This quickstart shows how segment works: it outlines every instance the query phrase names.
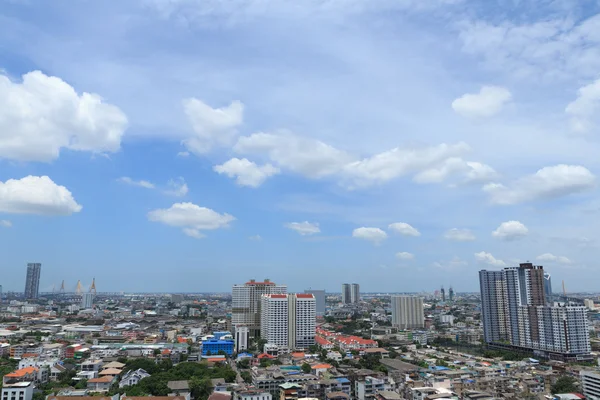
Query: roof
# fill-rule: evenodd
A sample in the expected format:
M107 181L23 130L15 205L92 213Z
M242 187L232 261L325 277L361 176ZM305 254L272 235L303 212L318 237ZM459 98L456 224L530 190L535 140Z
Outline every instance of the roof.
M293 358L305 358L305 353L303 352L295 352L291 353L291 355Z
M12 378L19 378L23 377L27 375L33 374L38 372L38 368L34 367L27 367L25 368L19 369L11 373L5 375L5 377Z
M377 394L387 400L400 400L401 398L399 394L395 392L391 391L379 391Z
M208 398L208 400L229 400L232 398L230 393L217 392L213 392ZM154 398L151 399L154 400Z
M296 296L298 298L305 298L310 299L314 298L314 296L313 294L297 293Z
M316 345L317 344L322 346L327 345L332 345L332 343L328 340L322 337L322 336L316 335L315 338Z
M40 355L36 353L24 353L22 356L22 358L30 358L37 357Z
M257 356L258 359L263 359L265 358L270 359L274 359L275 357L266 353L263 353Z
M103 370L98 374L101 375L118 375L122 373L122 371L121 369L113 368L108 368Z
M114 377L109 375L110 376L104 376L102 377L89 379L87 382L90 383L109 383L113 381Z
M121 368L125 367L125 364L115 361L113 361L108 363L103 366L104 369L113 368Z
M332 368L332 365L325 363L321 363L323 364L318 364L311 367L313 370L320 369L327 369Z
M389 353L389 351L383 348L370 348L363 351L366 353L380 353L385 354Z
M169 381L166 385L172 390L189 390L189 381L185 380L179 380L177 381Z
M276 298L283 299L287 298L287 295L285 294L267 294L263 296L265 296L271 298Z
M226 383L224 378L215 378L211 379L211 383L215 388L218 385L222 385Z
M326 398L328 399L341 398L349 399L350 397L349 395L343 392L339 391L337 392L331 392L326 394Z
M125 396L120 399L121 400L186 400L186 396ZM94 399L98 399L98 397L94 397ZM73 400L72 398L69 400ZM65 399L68 400L70 399Z
M223 362L227 360L223 357L210 357L208 358L203 358L209 362L214 362L212 363L219 362Z

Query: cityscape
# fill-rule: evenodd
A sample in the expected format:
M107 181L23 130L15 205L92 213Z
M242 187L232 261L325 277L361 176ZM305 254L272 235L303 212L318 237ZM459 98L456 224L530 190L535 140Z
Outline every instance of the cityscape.
M0 294L0 347L3 400L84 400L98 396L115 400L144 398L229 400L316 399L326 400L525 399L600 399L600 340L597 333L600 328L600 296L575 294L553 289L551 270L528 262L496 270L479 270L480 293L455 293L451 286L447 292L442 284L432 293L362 293L360 283L341 283L338 293L313 288L297 293L288 292L288 285L267 279L252 279L232 285L230 293L191 294L187 293L109 293L98 291L95 280L85 289L79 282L75 292L57 291L41 294L39 282L44 273L44 264L35 261L23 267L24 291Z

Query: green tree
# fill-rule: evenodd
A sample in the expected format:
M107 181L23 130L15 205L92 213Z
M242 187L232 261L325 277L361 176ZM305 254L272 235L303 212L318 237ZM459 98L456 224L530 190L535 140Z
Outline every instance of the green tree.
M249 359L245 358L237 362L237 367L241 369L246 369L250 368L250 363Z
M304 373L309 374L312 370L311 366L307 363L303 363L305 364L302 364L301 368Z
M246 371L242 371L240 374L241 378L245 381L244 382L249 384L252 383L252 376L250 372Z
M551 386L551 393L553 394L566 393L577 392L578 390L577 380L571 376L564 375L559 377L555 383L555 384Z
M75 389L83 389L87 388L87 380L83 379L82 379L75 385Z

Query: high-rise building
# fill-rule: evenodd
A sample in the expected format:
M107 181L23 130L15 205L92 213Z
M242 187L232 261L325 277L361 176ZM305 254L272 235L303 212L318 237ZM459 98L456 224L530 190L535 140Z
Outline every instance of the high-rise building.
M235 351L238 353L247 350L248 346L249 336L249 330L247 326L238 325L235 330Z
M287 286L283 285L277 285L266 278L263 282L258 282L253 279L242 285L234 285L232 289L232 316L231 321L234 331L236 326L241 325L248 327L249 331L250 337L260 337L261 317L260 309L262 295L267 294L287 294Z
M454 301L454 291L452 287L450 287L449 290L449 301L452 302Z
M27 266L26 282L25 286L24 297L27 299L37 299L39 295L39 283L41 271L41 263L28 263Z
M266 294L262 296L261 313L261 337L266 340L268 344L276 345L282 348L291 349L306 349L315 344L316 318L316 304L314 295L310 294Z
M442 301L445 302L446 300L446 295L444 287L442 285L441 289L441 293Z
M360 295L359 284L354 283L350 284L344 283L346 284L342 284L342 304L352 304L360 302Z
M315 298L316 306L316 313L317 317L321 317L325 315L326 311L326 297L325 290L319 290L309 289L304 291L304 293L309 294L313 294Z
M94 293L84 293L82 294L81 307L84 309L90 309L93 307L94 297L95 297Z
M419 297L405 296L391 296L392 320L392 325L402 329L415 329L424 328L424 316L423 299Z
M591 351L586 306L569 303L552 303L551 287L549 274L545 274L542 266L535 266L530 263L523 263L518 267L506 268L500 271L491 271L483 270L479 272L484 336L485 342L496 346L509 346L531 350L539 355L566 360L586 359Z

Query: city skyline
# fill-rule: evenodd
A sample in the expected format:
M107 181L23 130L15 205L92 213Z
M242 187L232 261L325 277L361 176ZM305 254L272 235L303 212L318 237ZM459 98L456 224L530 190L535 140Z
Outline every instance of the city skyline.
M37 259L45 265L39 291L46 292L63 280L90 283L94 275L108 291L227 291L233 276L261 275L292 285L295 292L329 281L326 290L335 291L343 281L360 283L362 291L419 291L452 284L457 292L478 290L474 273L483 268L501 268L528 261L551 266L555 283L565 280L568 291L592 291L600 273L597 268L599 195L598 86L598 38L592 34L600 12L598 2L524 2L457 0L353 1L353 7L320 0L306 2L241 0L230 7L228 2L137 0L126 2L60 3L11 1L0 4L0 174L0 240L9 251L0 263L4 291L22 291L24 263ZM141 275L161 277L150 280L140 279Z

